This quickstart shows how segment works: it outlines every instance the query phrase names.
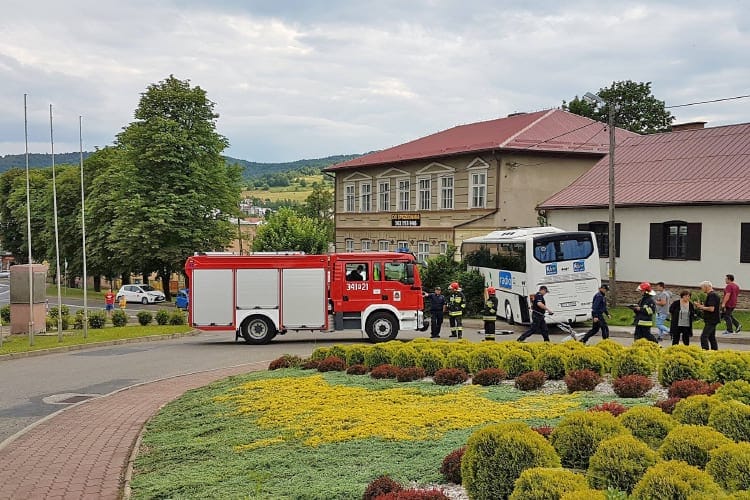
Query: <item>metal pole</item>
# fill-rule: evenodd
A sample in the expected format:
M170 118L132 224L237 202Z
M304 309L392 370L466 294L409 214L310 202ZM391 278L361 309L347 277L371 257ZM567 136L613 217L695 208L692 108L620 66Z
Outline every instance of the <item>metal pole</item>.
M62 342L63 338L62 329L62 310L61 287L61 272L60 267L59 244L58 217L56 187L56 177L54 155L53 120L52 103L49 107L50 125L51 155L52 160L53 202L54 233L55 239L56 263L56 276L57 288L58 310L57 324L58 336L58 342Z
M80 167L81 189L81 215L82 237L82 263L83 267L82 271L84 284L83 289L84 316L83 321L83 338L87 339L88 321L87 286L86 242L85 216L84 173L82 138L82 116L79 116L79 135Z
M238 230L239 251L239 254L242 255L243 253L242 236L241 227L241 220L239 216L239 214L237 218Z
M609 268L609 292L612 306L617 305L616 265L616 235L615 212L615 127L615 103L610 101L609 106L609 198L608 202L609 214L608 240Z
M25 142L26 189L27 235L28 259L29 301L29 328L28 335L30 347L34 345L34 334L33 305L33 281L32 258L31 227L30 194L29 154L28 147L28 131L27 108L27 94L24 94L24 120Z

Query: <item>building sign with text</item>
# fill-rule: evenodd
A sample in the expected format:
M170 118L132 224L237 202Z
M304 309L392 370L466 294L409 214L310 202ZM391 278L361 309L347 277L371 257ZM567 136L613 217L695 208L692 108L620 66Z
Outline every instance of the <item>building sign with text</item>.
M392 227L417 227L421 225L421 217L419 213L391 213L391 223Z

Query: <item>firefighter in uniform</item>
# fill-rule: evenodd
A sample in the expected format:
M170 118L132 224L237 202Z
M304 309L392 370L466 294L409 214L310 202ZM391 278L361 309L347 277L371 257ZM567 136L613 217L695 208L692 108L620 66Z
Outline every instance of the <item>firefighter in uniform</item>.
M654 318L656 310L656 305L653 297L655 294L652 290L651 286L649 282L643 282L638 286L637 291L641 292L642 296L638 304L632 307L635 313L635 326L634 340L645 338L653 342L658 343L657 339L651 334L650 329L654 324Z
M447 307L451 332L450 337L455 337L462 338L463 329L462 324L462 316L466 306L466 299L457 282L452 282L449 287L449 293L447 303Z
M498 301L496 297L496 291L494 287L487 287L487 297L485 301L482 313L484 328L485 340L490 341L495 341L495 324L497 311Z

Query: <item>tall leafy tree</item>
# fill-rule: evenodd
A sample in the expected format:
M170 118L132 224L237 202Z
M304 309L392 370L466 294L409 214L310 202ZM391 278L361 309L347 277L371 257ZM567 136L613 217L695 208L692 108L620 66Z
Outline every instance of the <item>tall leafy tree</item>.
M318 183L313 187L313 191L308 196L300 209L300 213L303 215L319 221L321 227L325 233L326 241L333 242L335 234L335 227L333 217L334 202L332 190L322 183Z
M282 208L278 211L268 216L267 222L259 227L253 241L253 251L302 251L312 254L324 253L327 249L329 240L323 223L318 219L299 214L291 208Z
M640 134L648 134L669 131L674 117L665 107L665 103L652 95L651 88L651 82L636 82L628 80L611 83L611 87L601 88L597 94L607 103L601 107L576 96L569 102L563 101L562 106L565 110L600 121L607 122L609 115L609 106L615 104L615 125Z
M0 201L2 205L0 212L3 230L3 248L12 254L17 263L28 263L26 192L26 176L25 171L18 169L11 169L3 174L0 178ZM32 259L37 262L43 261L48 255L50 236L46 231L46 221L51 219L52 215L51 200L51 169L32 169L29 174L29 187L32 247Z
M131 270L156 271L164 283L165 293L169 299L168 280L172 273L181 270L186 258L195 252L223 249L235 234L227 218L237 214L240 191L240 169L226 165L221 153L228 145L227 139L217 133L215 106L202 88L171 76L161 82L150 85L142 95L135 113L135 120L118 135L117 145L123 152L121 169L128 172L126 185L122 186L123 196L113 208L112 232L117 236L117 241L110 241L111 249L119 254Z

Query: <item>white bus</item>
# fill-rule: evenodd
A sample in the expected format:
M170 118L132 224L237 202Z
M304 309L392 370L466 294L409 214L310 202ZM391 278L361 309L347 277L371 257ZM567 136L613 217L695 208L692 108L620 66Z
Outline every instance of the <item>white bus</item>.
M472 269L478 270L484 277L486 286L495 286L498 300L498 317L505 319L509 324L530 322L529 305L529 296L537 292L541 285L547 286L548 292L544 299L555 315L546 317L549 323L565 322L574 323L591 319L591 308L592 300L600 285L600 264L596 240L593 233L585 231L570 232L551 227L537 227L494 231L485 236L469 238L463 241L461 249L462 257Z

